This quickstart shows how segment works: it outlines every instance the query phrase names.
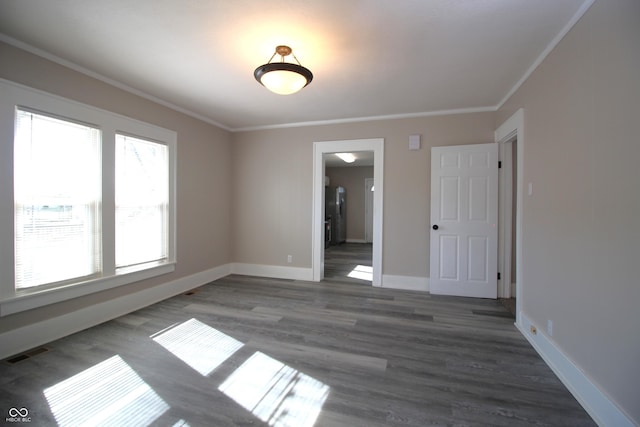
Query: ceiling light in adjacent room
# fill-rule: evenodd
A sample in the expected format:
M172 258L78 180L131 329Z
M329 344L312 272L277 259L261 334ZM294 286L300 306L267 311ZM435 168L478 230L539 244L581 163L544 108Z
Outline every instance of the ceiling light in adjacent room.
M268 89L277 94L285 95L292 94L297 92L309 84L313 80L313 75L311 71L301 65L289 46L280 45L276 47L275 51L268 63L260 66L254 71L254 76L256 80ZM298 64L285 62L285 56L292 56ZM281 55L281 62L271 62L276 55Z
M347 163L353 163L356 159L356 157L351 153L335 153L335 155Z

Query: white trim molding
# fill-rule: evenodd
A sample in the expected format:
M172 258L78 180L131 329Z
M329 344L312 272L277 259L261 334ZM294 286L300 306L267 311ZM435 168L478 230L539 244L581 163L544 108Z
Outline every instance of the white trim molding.
M312 281L313 277L312 273L312 269L308 268L294 267L271 265L266 265L243 263L231 263L231 274L262 277L280 279Z
M515 280L516 286L515 295L510 295L516 297L516 323L520 324L519 316L523 305L523 291L524 287L523 278L523 271L524 267L523 258L523 228L524 190L524 157L525 153L524 118L524 109L520 108L502 124L495 131L494 138L495 142L502 144L515 138L517 146L516 173L517 175L515 185L517 189L516 212L516 269ZM513 282L514 277L510 277L510 282ZM504 229L501 234L505 234Z
M8 44L108 84L165 107L213 125L230 132L240 132L325 125L331 125L347 123L358 123L370 121L390 120L439 116L457 114L464 114L482 112L494 112L501 108L504 104L523 84L557 45L590 8L596 0L585 0L581 5L571 19L546 47L516 83L504 96L497 105L417 112L411 113L393 114L335 119L250 126L232 127L211 118L179 106L169 101L162 99L103 75L97 72L62 58L24 42L0 33L0 41Z
M118 275L113 277L89 281L85 283L76 284L64 287L48 289L23 295L19 295L5 300L0 300L0 317L64 301L121 286L173 272L175 269L175 263L167 263L143 270L134 271L125 275Z
M348 123L361 123L373 121L390 120L395 120L413 118L432 117L437 116L489 112L493 112L497 110L497 106L484 106L480 107L476 107L441 110L426 111L422 112L381 115L375 116L363 116L350 118L338 119L318 120L268 125L251 126L235 128L231 129L231 132L240 132L292 128L325 125L332 125Z
M175 111L218 127L227 131L234 131L233 129L213 119L194 112L188 109L181 107L174 103L157 97L118 81L105 76L99 73L62 58L44 50L40 49L22 41L12 38L4 34L0 34L0 42L4 42L15 47L60 65L132 94Z
M231 273L231 264L226 264L184 277L144 290L90 306L58 316L5 332L0 334L0 360L5 358L97 325L127 314L224 277Z
M555 344L547 335L524 314L520 313L520 324L516 323L516 326L542 358L587 412L599 426L632 427L636 425L614 402L610 400L604 392L559 348ZM532 327L536 328L536 333L532 332Z
M530 66L524 74L509 91L498 104L495 108L495 110L499 110L513 94L517 91L553 50L589 9L596 0L585 0L572 17L562 29L551 41Z
M0 146L0 249L4 256L0 257L0 317L52 304L125 285L141 280L169 273L174 271L177 257L176 232L177 142L179 137L175 131L141 121L4 79L0 79L0 138L3 142ZM101 205L99 235L102 245L101 269L88 279L84 281L70 279L68 284L53 283L19 289L16 288L14 259L16 255L14 232L15 225L14 210L15 195L13 186L14 174L13 145L3 143L14 140L17 107L67 121L87 124L100 130L99 144L100 164ZM117 134L127 134L164 145L168 150L168 196L167 259L162 262L152 262L126 269L117 268L115 257L115 156L115 139Z
M402 290L429 292L429 278L427 277L406 276L394 275L388 275L384 274L382 278L382 283L381 287L386 288Z

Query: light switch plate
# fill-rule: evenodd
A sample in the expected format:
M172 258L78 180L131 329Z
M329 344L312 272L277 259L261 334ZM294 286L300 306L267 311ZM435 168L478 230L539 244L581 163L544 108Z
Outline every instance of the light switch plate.
M409 150L419 150L421 145L421 141L420 137L422 137L418 134L416 135L410 135L409 138Z

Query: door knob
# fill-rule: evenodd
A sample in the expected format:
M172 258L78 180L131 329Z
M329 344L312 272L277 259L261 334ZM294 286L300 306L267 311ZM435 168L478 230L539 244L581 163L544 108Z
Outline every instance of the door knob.
M439 226L438 225L434 225L432 226L433 230L438 230L439 228Z

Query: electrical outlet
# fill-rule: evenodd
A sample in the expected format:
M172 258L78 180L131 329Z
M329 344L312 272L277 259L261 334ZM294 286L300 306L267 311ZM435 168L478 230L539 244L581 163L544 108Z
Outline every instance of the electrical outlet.
M530 325L530 332L535 335L537 334L537 329L534 325Z
M553 324L552 320L549 319L547 322L547 332L550 337L553 336Z
M292 255L288 255L287 257L287 261L288 263L292 263L293 259Z

